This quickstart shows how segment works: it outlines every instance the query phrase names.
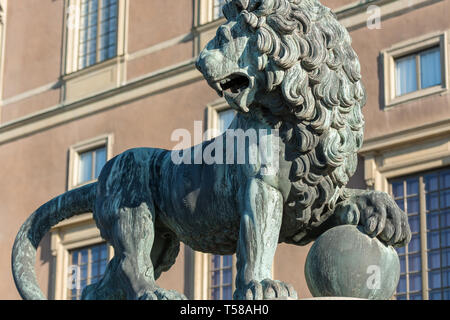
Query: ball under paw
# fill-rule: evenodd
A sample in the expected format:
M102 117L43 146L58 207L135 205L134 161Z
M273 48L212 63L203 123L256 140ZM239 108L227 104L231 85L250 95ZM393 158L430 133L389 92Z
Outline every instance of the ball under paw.
M394 293L399 280L400 268L398 255L392 247L384 245L377 238L371 238L360 231L355 225L345 225L333 228L324 233L315 241L308 254L305 267L305 275L309 289L314 297L350 297L366 299L390 299Z

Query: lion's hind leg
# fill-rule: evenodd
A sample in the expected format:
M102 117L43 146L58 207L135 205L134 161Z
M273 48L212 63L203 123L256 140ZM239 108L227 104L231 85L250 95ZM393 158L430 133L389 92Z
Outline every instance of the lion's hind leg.
M149 149L137 149L128 151L111 160L103 169L98 181L98 194L94 212L94 217L102 235L114 248L114 258L108 265L105 275L99 283L85 289L82 296L88 299L115 299L119 297L123 299L174 299L182 296L160 288L155 281L160 272L168 269L175 260L178 251L173 249L169 259L154 254L161 246L160 242L164 242L162 248L168 243L167 249L177 248L176 237L170 239L164 234L162 238L155 225L157 214L149 184L150 179L149 160L153 151ZM154 268L155 257L160 258ZM161 240L165 236L166 243Z

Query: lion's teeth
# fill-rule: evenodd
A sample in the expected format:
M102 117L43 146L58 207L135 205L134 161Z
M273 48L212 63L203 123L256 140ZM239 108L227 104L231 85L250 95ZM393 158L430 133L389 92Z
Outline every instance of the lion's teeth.
M215 82L210 85L217 91L222 91L222 89L219 83L220 82Z

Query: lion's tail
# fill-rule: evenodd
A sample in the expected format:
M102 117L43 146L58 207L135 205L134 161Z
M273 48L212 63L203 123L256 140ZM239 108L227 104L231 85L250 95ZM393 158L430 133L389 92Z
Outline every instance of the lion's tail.
M76 215L92 211L96 195L96 182L88 185L69 191L51 200L40 207L27 219L20 229L15 240L12 252L12 270L15 283L18 290L22 298L28 300L41 300L46 299L38 284L35 269L36 250L41 240L51 227L63 220Z

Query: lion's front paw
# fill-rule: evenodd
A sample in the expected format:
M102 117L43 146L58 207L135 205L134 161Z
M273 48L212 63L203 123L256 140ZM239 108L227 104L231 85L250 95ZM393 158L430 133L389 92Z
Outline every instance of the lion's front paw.
M292 285L276 280L266 279L260 282L253 280L242 290L237 290L234 294L234 300L249 300L282 299L297 299L297 293Z
M147 290L137 299L142 300L187 300L186 296L174 290L168 290L157 287L153 290Z
M357 206L360 214L359 225L363 227L364 232L371 237L377 236L381 241L388 245L392 245L398 247L406 245L411 240L411 233L407 216L387 193L381 192L373 191L357 196L354 202Z

